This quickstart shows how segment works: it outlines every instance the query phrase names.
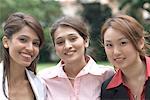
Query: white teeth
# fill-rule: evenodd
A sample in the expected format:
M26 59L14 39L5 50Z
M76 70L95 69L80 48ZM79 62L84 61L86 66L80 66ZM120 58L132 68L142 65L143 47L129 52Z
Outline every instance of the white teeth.
M74 53L72 52L68 52L64 54L68 55L72 55Z

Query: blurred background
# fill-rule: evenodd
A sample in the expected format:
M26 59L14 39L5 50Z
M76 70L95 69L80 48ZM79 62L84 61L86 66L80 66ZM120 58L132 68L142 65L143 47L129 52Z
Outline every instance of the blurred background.
M144 27L146 32L147 31L150 36L150 0L0 0L0 37L2 40L2 36L3 32L2 28L5 22L5 21L11 13L18 12L24 12L30 14L34 16L39 20L43 27L45 33L45 37L46 41L43 49L41 50L39 64L44 63L53 63L58 62L59 58L56 56L52 42L50 35L49 36L50 31L50 27L54 21L58 18L63 15L78 16L82 17L83 19L88 25L90 32L90 46L87 51L87 53L93 57L97 62L103 62L107 61L105 53L103 48L100 44L100 39L99 34L100 36L100 30L102 25L106 19L118 13L122 13L130 15L137 19ZM1 54L2 56L1 48L0 50L0 61L1 59ZM150 39L147 39L149 42L150 44ZM0 43L0 47L2 45L1 41Z

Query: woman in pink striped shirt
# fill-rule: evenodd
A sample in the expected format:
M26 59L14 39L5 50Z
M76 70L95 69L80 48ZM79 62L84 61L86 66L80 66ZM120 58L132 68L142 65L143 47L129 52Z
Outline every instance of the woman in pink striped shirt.
M80 19L67 16L65 16L56 21L52 26L51 31L51 37L52 37L56 53L61 60L60 61L56 66L51 69L46 69L41 75L41 76L45 83L47 87L47 100L98 100L100 99L99 95L101 91L100 90L101 85L103 81L107 79L114 74L114 70L110 68L105 66L97 65L96 63L90 56L86 55L85 51L89 44L89 34L86 26L84 22Z

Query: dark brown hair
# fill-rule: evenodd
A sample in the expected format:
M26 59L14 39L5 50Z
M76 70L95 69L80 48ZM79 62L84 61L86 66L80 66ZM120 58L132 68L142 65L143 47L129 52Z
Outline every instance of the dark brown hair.
M62 26L65 26L70 27L76 30L84 40L86 40L90 37L89 36L88 30L86 24L81 18L77 17L64 16L59 19L52 25L51 30L51 36L54 44L54 34L57 29Z

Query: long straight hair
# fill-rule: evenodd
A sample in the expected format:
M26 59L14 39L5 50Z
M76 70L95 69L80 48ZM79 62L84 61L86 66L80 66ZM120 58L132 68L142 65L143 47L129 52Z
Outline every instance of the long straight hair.
M5 36L10 39L12 38L13 34L14 34L19 31L24 27L26 26L30 27L33 31L35 31L38 36L40 40L40 48L41 48L44 42L44 35L43 30L40 24L35 18L30 15L20 12L16 12L16 13L11 14L6 21L4 26L3 29L4 33L3 36ZM8 73L10 72L10 61L9 48L5 48L2 44L2 52L3 68L3 88L4 94L8 99L8 95L7 97L6 93L5 85L6 81L6 77L8 77ZM30 70L36 74L36 66L39 56L39 54L30 65L30 66L26 68L29 70Z

